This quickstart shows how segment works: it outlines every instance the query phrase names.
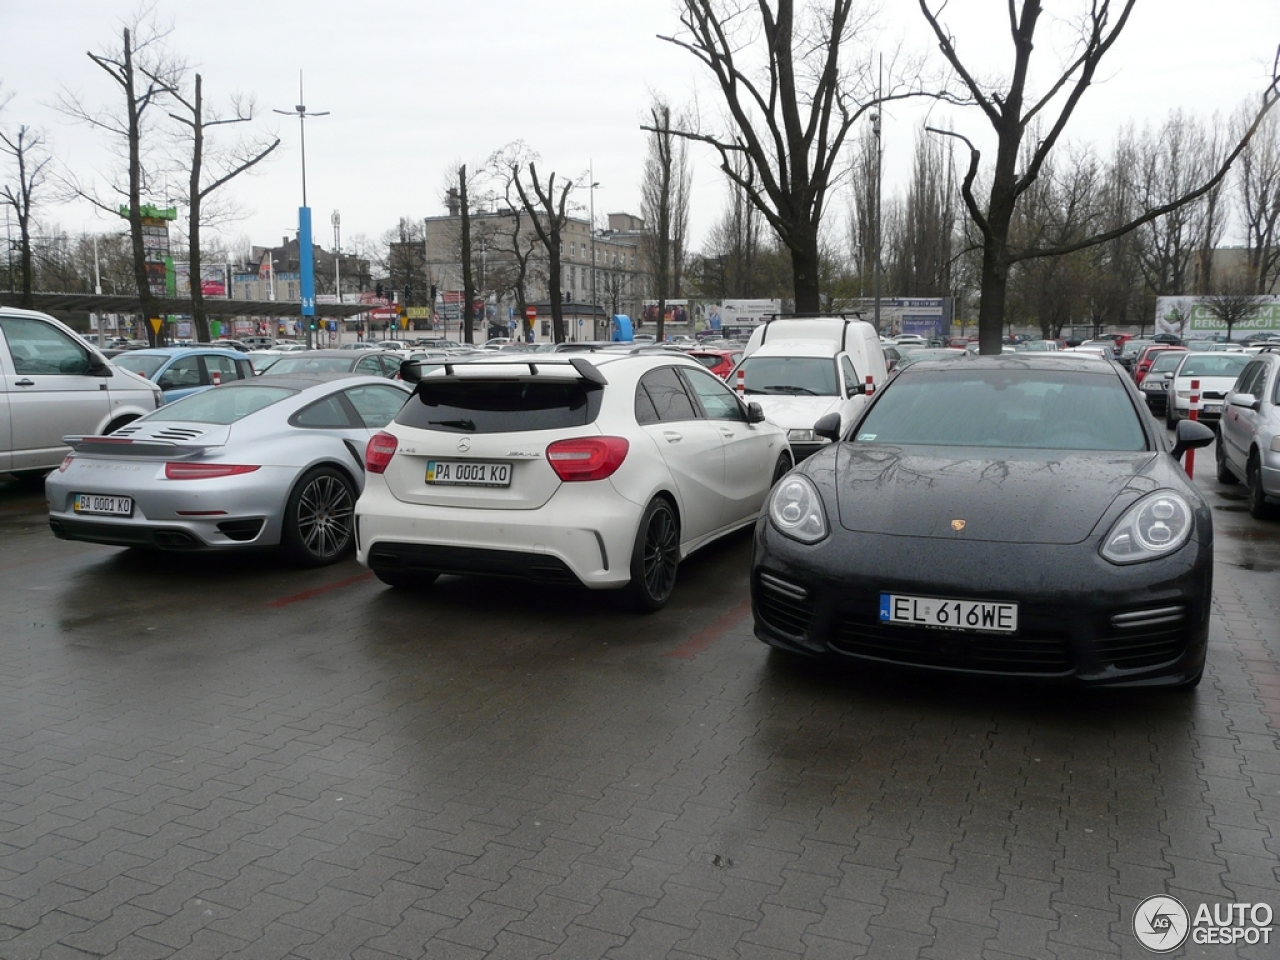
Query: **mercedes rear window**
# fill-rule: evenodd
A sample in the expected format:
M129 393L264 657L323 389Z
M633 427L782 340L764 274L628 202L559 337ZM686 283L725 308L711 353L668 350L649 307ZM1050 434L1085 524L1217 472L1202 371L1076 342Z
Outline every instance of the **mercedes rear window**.
M431 377L420 382L413 395L396 418L397 423L416 428L459 433L498 433L552 430L583 426L594 421L599 411L602 393L599 385L579 380L524 379L516 380L486 380L467 378Z

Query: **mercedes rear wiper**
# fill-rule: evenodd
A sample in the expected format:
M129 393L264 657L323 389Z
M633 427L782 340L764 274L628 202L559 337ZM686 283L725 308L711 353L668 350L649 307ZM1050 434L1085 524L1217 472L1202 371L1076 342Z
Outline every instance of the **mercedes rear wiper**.
M476 429L474 422L469 419L454 419L452 420L444 420L428 421L429 425L439 425L473 431Z

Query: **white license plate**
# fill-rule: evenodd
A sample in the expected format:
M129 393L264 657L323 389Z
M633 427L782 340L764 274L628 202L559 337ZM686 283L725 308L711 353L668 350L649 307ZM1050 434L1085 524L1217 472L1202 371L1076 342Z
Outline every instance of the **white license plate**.
M1207 413L1220 413L1223 405L1214 403L1216 404L1203 404L1202 408L1202 412Z
M133 504L132 499L128 497L110 496L87 494L78 494L74 496L73 509L76 513L119 516L131 516Z
M425 479L428 484L504 487L511 485L511 464L504 463L446 460L432 460L427 462L426 475Z
M950 630L1010 633L1017 632L1018 608L1017 603L1003 603L913 596L882 593L880 597L880 621L885 623L911 625Z

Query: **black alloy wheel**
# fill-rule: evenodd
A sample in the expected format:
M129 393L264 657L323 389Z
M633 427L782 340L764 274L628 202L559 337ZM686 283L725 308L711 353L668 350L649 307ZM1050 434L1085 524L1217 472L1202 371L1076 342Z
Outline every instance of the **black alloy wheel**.
M632 605L641 612L654 612L665 606L673 593L679 561L679 525L674 509L667 499L659 497L651 501L641 518L630 564L631 581L627 590Z
M790 453L784 453L779 458L775 466L770 485L770 489L777 484L779 480L789 472L793 466L793 462Z
M353 530L355 491L346 476L333 467L318 467L306 473L294 488L287 503L283 529L283 544L288 554L301 565L315 567L331 564L339 560L354 545Z

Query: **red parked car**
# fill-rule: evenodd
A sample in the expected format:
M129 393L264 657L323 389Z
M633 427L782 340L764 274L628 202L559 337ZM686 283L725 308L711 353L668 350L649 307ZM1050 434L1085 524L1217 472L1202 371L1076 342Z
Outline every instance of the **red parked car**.
M687 354L720 378L727 380L730 374L742 357L742 350L714 349L689 350Z
M1139 355L1134 365L1133 372L1136 385L1141 385L1156 356L1162 351L1173 350L1185 351L1186 347L1164 344L1155 344L1145 348Z

